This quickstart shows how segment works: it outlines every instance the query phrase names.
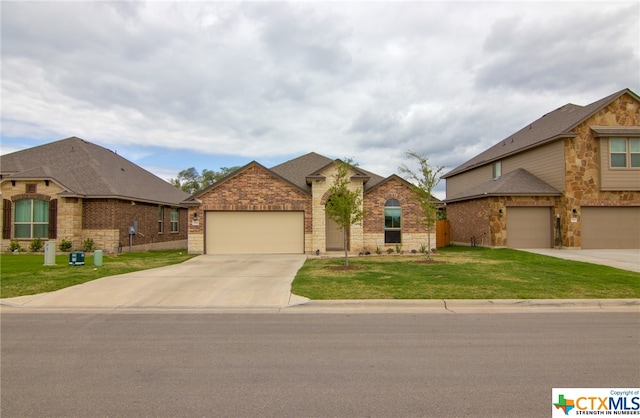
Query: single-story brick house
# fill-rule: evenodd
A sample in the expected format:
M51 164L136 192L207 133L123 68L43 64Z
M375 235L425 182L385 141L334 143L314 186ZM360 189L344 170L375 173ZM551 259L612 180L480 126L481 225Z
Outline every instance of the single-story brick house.
M186 199L189 195L112 151L76 137L72 137L58 141L0 156L0 187L3 204L0 208L2 224L2 250L6 250L11 240L18 240L23 248L27 248L34 238L66 240L72 241L72 249L81 249L84 241L89 238L94 241L95 248L110 252L116 252L122 247L128 250L131 227L134 221L138 224L136 234L131 236L131 243L135 250L187 248L187 208L179 203Z
M312 152L268 169L254 160L213 185L182 202L189 207L188 249L190 253L202 254L243 253L309 253L344 250L342 231L324 213L329 188L333 182L336 164L340 162ZM406 251L417 250L427 245L426 229L421 224L422 215L410 183L395 174L385 178L357 167L351 167L351 182L353 189L361 192L365 215L362 224L350 225L348 251L353 252L401 247ZM431 240L435 248L435 233Z
M446 182L446 202L452 242L469 244L473 239L478 245L519 248L548 248L553 247L580 248L640 248L640 97L628 89L624 89L586 106L567 104L545 115L444 175Z

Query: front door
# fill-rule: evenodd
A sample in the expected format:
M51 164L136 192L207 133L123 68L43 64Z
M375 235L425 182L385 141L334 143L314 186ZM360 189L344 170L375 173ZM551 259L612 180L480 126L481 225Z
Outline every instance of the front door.
M329 251L344 251L344 239L343 232L340 228L337 223L325 215L326 217L326 223L325 221L326 229L325 235L326 239L326 250Z

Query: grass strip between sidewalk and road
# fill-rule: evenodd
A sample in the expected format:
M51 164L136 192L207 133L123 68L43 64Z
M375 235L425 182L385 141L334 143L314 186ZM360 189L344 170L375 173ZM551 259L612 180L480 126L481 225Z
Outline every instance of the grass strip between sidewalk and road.
M349 258L352 268L344 269L344 258L324 258L307 260L293 282L292 292L297 295L317 300L346 299L555 299L640 298L640 273L617 269L610 267L567 260L509 249L493 249L477 247L454 247L440 249L430 264L421 262L427 258L423 255L374 255Z
M85 257L85 266L69 266L69 254L56 255L56 266L44 266L44 254L0 254L0 297L5 298L49 292L105 277L180 263L194 257L183 250L167 250L165 251L156 251L125 253L114 255L104 255L102 266L94 266L94 259L92 255Z

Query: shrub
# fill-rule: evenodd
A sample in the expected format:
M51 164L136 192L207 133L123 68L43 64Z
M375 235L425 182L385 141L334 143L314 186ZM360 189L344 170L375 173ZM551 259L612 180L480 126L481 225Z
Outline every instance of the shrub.
M72 242L68 239L67 238L63 238L60 243L59 245L59 249L62 251L68 251L70 250L72 246Z
M394 249L392 248L388 248L387 251L388 254L392 254L394 251Z
M401 254L405 252L403 251L401 246L400 245L396 245L395 248L396 253Z
M11 252L22 252L23 250L18 241L16 240L11 240L8 249Z
M377 246L375 251L378 255L382 254L382 248L381 250L380 246Z
M83 251L87 252L91 252L94 251L94 243L93 239L89 238L88 238L83 241Z
M44 245L44 241L40 238L36 238L30 243L29 248L29 250L33 252L37 252L41 250L42 249Z

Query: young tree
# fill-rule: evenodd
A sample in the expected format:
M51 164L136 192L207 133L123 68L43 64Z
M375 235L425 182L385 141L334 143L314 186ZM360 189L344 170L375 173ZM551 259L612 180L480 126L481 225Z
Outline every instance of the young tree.
M427 227L427 259L431 258L430 254L431 248L431 232L437 220L437 210L436 199L432 196L433 190L438 184L440 180L440 174L444 168L443 166L431 166L428 161L427 157L412 151L407 151L406 156L417 161L420 167L420 172L415 172L403 163L399 168L399 172L413 185L413 189L417 200L423 213L422 223Z
M336 222L343 232L343 237L345 256L345 266L349 267L348 252L348 232L351 225L362 222L364 214L362 206L361 190L349 190L350 178L349 173L352 167L358 166L349 159L345 159L345 161L339 161L336 166L336 172L333 177L334 181L333 185L329 188L329 192L326 205L326 213L329 218Z

